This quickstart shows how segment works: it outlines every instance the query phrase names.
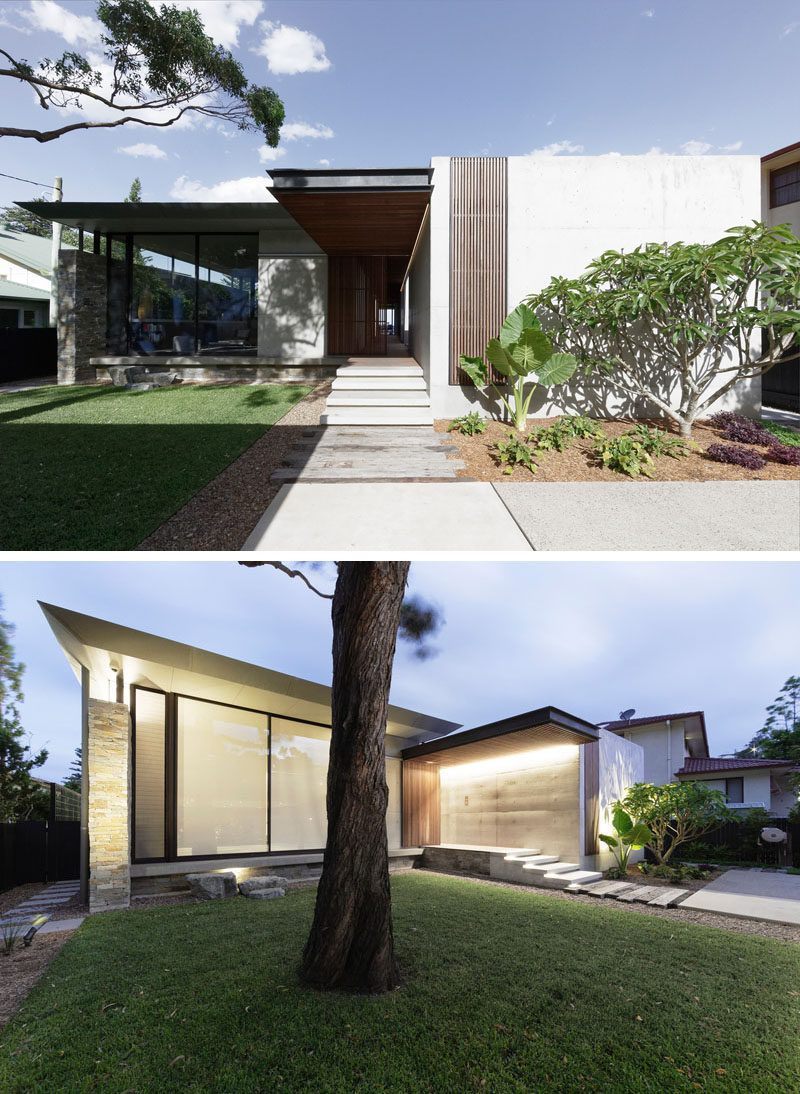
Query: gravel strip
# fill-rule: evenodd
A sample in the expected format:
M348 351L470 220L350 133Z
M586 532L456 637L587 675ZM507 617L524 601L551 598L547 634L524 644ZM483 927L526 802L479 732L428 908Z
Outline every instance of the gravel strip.
M18 905L26 901L38 893L45 888L45 883L27 883L8 890L0 894L0 915L10 911Z
M425 873L451 877L458 876L480 884L491 885L521 892L529 892L562 900L614 907L622 913L656 916L660 918L712 927L733 932L769 938L788 943L800 943L800 927L753 919L746 919L681 907L663 908L638 903L630 904L563 890L525 885L470 875L450 873L425 869Z
M270 482L271 473L281 466L286 456L308 428L318 426L332 382L326 381L316 387L238 458L195 495L179 510L136 547L136 551L239 550L283 484Z

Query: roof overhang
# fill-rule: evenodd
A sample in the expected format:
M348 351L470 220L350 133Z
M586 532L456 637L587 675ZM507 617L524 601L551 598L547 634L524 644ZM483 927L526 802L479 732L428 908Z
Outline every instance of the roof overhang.
M762 157L760 162L765 163L769 162L771 168L783 166L796 159L800 153L800 141L775 151Z
M403 760L424 760L442 767L453 766L554 745L578 745L598 741L600 734L598 727L558 709L546 707L471 729L453 733L443 739L431 741L404 749L402 753Z
M77 677L81 679L81 667L88 668L94 683L107 683L108 693L97 698L113 698L116 670L121 671L126 685L134 684L291 717L330 724L330 687L63 608L40 602L44 614ZM387 735L407 739L438 737L458 727L456 723L390 704L387 719Z
M295 222L289 213L272 199L262 202L193 202L179 203L157 202L136 203L116 202L60 202L40 201L16 202L19 206L47 220L53 220L72 228L113 234L159 232L215 232L242 233L257 232L261 229L296 227Z
M412 253L429 200L431 189L431 168L395 168L358 171L346 170L272 170L270 192L327 255L380 255L408 257Z
M761 772L766 771L777 774L798 769L798 765L787 762L776 762L748 765L744 767L736 766L717 768L712 768L696 771L685 771L681 769L675 772L675 777L681 780L691 781L701 779L730 776L741 776L750 772Z

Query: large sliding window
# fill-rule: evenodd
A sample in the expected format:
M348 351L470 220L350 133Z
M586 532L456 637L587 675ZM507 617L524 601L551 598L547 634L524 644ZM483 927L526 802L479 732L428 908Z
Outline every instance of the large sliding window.
M166 860L323 849L326 842L326 796L330 727L180 695L134 686L132 702L134 730L134 860Z
M257 348L258 235L246 234L150 233L127 236L130 259L128 326L129 352L142 355L235 355L255 353Z
M202 701L179 697L177 703L177 856L189 856L264 852L269 851L268 830L268 778L269 720L267 715Z

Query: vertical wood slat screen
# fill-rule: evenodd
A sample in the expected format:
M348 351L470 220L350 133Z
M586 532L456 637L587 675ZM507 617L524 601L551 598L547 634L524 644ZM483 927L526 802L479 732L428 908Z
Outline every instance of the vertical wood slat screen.
M378 310L386 307L386 256L330 256L328 270L328 353L354 355L386 355L386 331L379 328Z
M599 742L589 742L582 746L581 750L584 758L584 825L585 837L584 854L589 855L597 854L599 849L598 835L599 831Z
M440 773L438 765L423 761L405 760L402 769L402 845L410 846L438 845L440 841Z
M498 334L506 314L507 163L504 157L453 157L450 166L450 348L449 384L468 385L472 382L458 365L460 354L475 357L483 355L487 341ZM490 369L490 378L497 379Z

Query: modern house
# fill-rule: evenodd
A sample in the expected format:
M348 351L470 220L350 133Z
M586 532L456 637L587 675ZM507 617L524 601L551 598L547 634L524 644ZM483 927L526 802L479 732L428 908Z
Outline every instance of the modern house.
M575 275L607 248L631 248L650 241L712 242L729 228L761 217L760 160L754 156L606 156L434 157L427 167L373 170L274 170L262 203L58 203L58 220L80 232L79 250L62 255L59 280L59 380L64 383L126 378L125 368L141 366L188 381L298 381L336 376L325 422L417 424L488 406L459 367L459 354L480 355L514 305L557 275ZM535 394L531 413L546 415L579 409L597 414L652 412L652 407L624 402L596 377ZM727 407L758 413L761 385L750 381L724 396ZM22 202L23 208L52 217L53 203ZM85 232L93 235L95 253L82 252Z
M800 141L762 157L762 219L771 226L787 223L800 239ZM764 404L769 406L800 413L800 361L795 358L785 362L781 362L770 370L763 379Z
M798 768L789 761L752 758L710 757L704 713L700 711L624 719L601 724L607 730L640 746L643 751L643 781L659 785L680 781L702 781L724 793L730 808L744 811L758 807L766 810L776 817L786 817L797 801L797 793L792 787L791 776Z
M127 906L132 894L186 888L186 873L235 868L238 877L276 871L298 877L320 870L326 838L325 798L330 729L331 688L44 603L42 610L82 688L84 779L82 799L83 875L91 910ZM577 717L549 706L469 730L425 713L389 706L386 740L387 840L392 868L409 867L430 845L456 855L480 855L497 877L524 867L504 860L509 852L527 853L532 875L564 885L576 877L587 878L611 860L598 842L598 832L607 830L606 806L642 777L642 748Z
M7 225L0 224L0 328L38 328L47 326L49 317L51 258L51 239L11 230Z

